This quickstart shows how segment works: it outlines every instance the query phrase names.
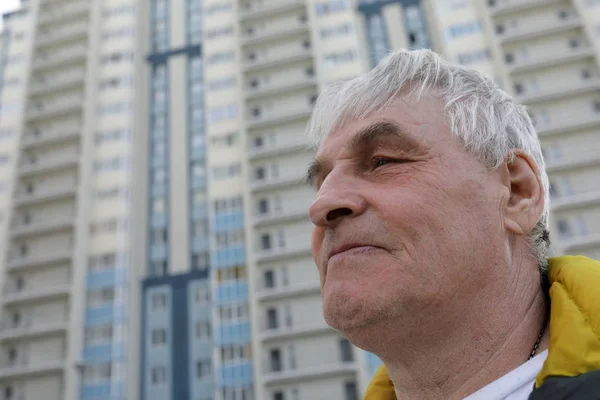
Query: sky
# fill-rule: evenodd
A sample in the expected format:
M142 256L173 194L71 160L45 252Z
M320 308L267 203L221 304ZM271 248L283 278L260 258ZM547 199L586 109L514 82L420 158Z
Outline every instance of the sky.
M20 3L20 0L0 0L0 14L3 14L7 12L12 11L18 7ZM0 32L2 29L2 21L0 18Z

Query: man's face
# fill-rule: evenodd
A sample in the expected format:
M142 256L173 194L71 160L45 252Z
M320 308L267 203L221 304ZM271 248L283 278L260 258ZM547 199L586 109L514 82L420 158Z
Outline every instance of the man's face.
M408 327L418 318L441 315L451 321L469 301L473 301L478 291L498 277L499 272L493 264L506 255L507 234L503 226L502 209L509 192L496 172L489 172L483 164L464 150L458 139L451 135L438 101L428 95L418 102L410 104L398 98L384 111L373 114L362 120L352 121L329 135L318 150L315 163L308 172L319 191L308 213L315 226L312 237L312 253L320 274L324 315L328 324L360 342L356 335L376 332L373 328L385 328L386 321L405 322Z

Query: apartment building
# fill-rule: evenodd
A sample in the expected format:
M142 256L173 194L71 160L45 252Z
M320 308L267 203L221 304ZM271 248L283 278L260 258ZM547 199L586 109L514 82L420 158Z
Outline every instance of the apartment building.
M125 399L127 394L127 367L130 266L129 235L133 230L130 218L130 194L133 157L131 145L136 23L135 3L126 1L61 1L31 0L22 2L20 11L4 15L4 62L0 124L0 283L2 287L0 327L0 396L5 399Z

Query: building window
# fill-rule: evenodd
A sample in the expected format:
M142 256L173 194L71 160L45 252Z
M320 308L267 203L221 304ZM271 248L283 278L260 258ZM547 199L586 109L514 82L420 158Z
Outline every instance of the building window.
M282 371L281 354L281 353L280 349L272 349L270 352L270 362L271 372L277 372Z
M345 400L359 400L357 387L356 382L352 381L347 381L349 382L345 382L344 387L345 396Z
M570 226L567 220L561 219L560 218L557 222L559 233L559 235L563 238L567 238L572 236L572 234Z
M352 346L348 340L344 338L341 338L339 342L341 358L342 362L350 362L354 361L353 352Z
M154 294L152 297L152 310L155 311L162 310L166 309L167 302L167 298L166 294Z
M196 325L196 338L199 340L209 340L211 337L211 326L210 322L198 322Z
M151 332L152 345L157 346L166 344L166 339L167 333L165 329L153 329Z
M267 311L267 325L268 329L278 329L278 325L277 310L274 308L269 308Z
M274 272L272 270L269 270L265 271L263 276L264 278L264 287L267 288L274 288L275 286Z
M267 214L269 211L269 203L267 199L261 199L258 204L258 210L259 214Z
M196 288L195 295L195 300L196 304L206 304L210 303L211 298L210 293L210 288L203 286Z
M197 362L196 367L196 375L198 379L202 380L207 378L211 376L212 370L212 365L210 360L202 360Z
M166 367L162 366L158 367L155 367L151 368L151 383L155 385L160 384L162 384L166 382Z
M272 246L271 243L271 238L270 234L263 234L261 237L261 249L264 250L270 250Z
M255 180L261 180L265 179L266 175L266 169L263 167L257 167L255 170Z
M285 400L284 393L281 391L276 391L278 392L274 392L273 395L272 399L275 400Z

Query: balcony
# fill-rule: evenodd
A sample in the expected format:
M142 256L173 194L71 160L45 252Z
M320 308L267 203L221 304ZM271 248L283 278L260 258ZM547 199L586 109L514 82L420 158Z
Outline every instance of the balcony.
M59 263L64 263L71 262L72 258L72 250L63 250L28 256L15 257L7 260L6 264L7 268L12 270L21 269L27 269Z
M276 1L262 2L260 5L256 2L251 3L251 9L241 9L240 14L240 21L247 21L257 19L268 18L277 15L288 12L305 9L304 1L298 0L289 0L285 1Z
M39 70L49 68L55 68L63 66L65 67L70 66L79 61L85 61L87 54L87 49L85 45L76 45L68 48L53 52L49 52L46 54L42 52L38 52L35 57L33 63L33 70Z
M575 208L581 208L591 206L596 206L600 205L600 191L596 190L590 192L556 198L551 199L551 208L553 212L563 211Z
M282 111L268 115L264 115L260 117L252 118L248 118L246 122L248 129L260 129L269 127L275 125L288 123L306 119L307 121L312 112L312 108L308 105L304 108L300 108L296 110Z
M255 160L276 155L283 155L305 151L313 151L310 145L304 137L303 138L299 132L299 137L291 140L275 144L276 145L268 145L260 147L253 147L249 149L247 153L250 160Z
M523 29L516 30L512 32L503 35L499 35L499 39L502 44L514 43L523 40L531 39L542 36L564 32L581 27L582 23L581 19L577 17L572 17L565 20L549 21L544 21L544 23L529 25Z
M268 372L263 375L263 383L266 385L278 385L290 383L294 383L300 381L310 380L326 378L332 376L349 374L358 372L358 366L356 362L338 362L338 363L291 369L275 372Z
M55 116L79 110L82 110L84 101L83 96L78 95L76 96L71 96L60 98L60 97L55 101L44 101L32 106L28 107L26 115L27 119L31 121Z
M579 82L573 85L562 87L560 85L548 85L543 87L542 91L538 93L526 94L520 96L516 96L515 99L520 103L531 105L535 103L548 101L592 92L600 90L600 78L594 78L585 81Z
M563 253L574 253L578 252L582 250L596 247L600 247L600 234L592 234L564 240L557 240L558 246L562 249Z
M40 11L39 24L45 24L62 22L79 15L83 15L88 13L90 9L89 2L83 1L76 1L66 6L62 5L54 5L45 9L41 9Z
M334 329L329 326L323 321L319 321L311 324L284 326L280 326L276 329L270 329L263 325L263 331L259 334L260 340L264 342L272 340L295 338L304 337L324 333L334 332Z
M3 299L5 305L11 304L12 305L40 301L45 301L57 298L65 297L70 294L70 284L63 284L61 285L55 285L47 287L45 286L41 286L37 288L33 288L18 290L12 288L9 290L5 291Z
M52 172L58 170L77 166L80 158L78 154L67 154L62 157L53 157L39 160L34 163L29 163L29 162L21 164L19 168L19 175L23 177Z
M53 74L47 77L41 76L37 79L33 78L29 91L31 95L37 95L49 93L59 90L72 88L85 83L85 70L78 70L67 73Z
M562 172L575 169L579 169L596 166L600 163L600 154L590 158L584 159L580 159L562 160L559 162L554 162L546 164L546 170L548 174L550 174L558 172Z
M77 23L70 25L61 25L51 28L42 28L38 35L36 42L37 46L41 47L45 45L55 45L76 38L84 38L87 34L89 25L86 23Z
M253 181L250 185L251 191L256 192L263 191L273 189L279 189L299 185L304 183L303 180L304 179L301 175L296 177L288 178L271 179L267 179L259 181Z
M52 200L56 200L75 196L77 192L77 184L73 182L71 183L60 184L45 190L38 190L31 193L24 192L17 194L14 201L16 206L28 206Z
M292 50L285 53L280 53L263 59L251 61L246 59L243 66L245 72L252 72L264 69L280 67L293 63L309 60L312 60L313 56L312 49L299 48L296 50Z
M49 233L74 228L75 220L75 215L66 215L58 216L54 215L44 218L34 219L28 223L21 223L12 227L10 233L13 238L21 238Z
M507 4L497 5L493 7L489 7L490 13L493 16L500 16L513 13L521 12L535 8L549 5L562 2L562 0L511 0Z
M295 80L291 82L287 82L275 84L270 84L265 87L253 88L247 88L245 92L245 96L247 100L254 100L281 94L288 92L292 92L317 87L317 82L315 78L306 78L299 80Z
M576 49L559 49L555 52L548 52L544 57L536 57L526 61L519 61L514 64L507 64L507 67L510 73L515 73L526 72L541 68L556 66L592 57L595 55L594 50L588 46Z
M592 113L586 113L583 115L574 116L568 119L563 119L536 129L539 136L544 137L562 134L568 132L595 127L596 125L600 124L600 114Z
M263 288L257 292L257 298L259 301L274 300L280 300L284 298L299 296L318 294L320 293L320 284L318 280L314 282L307 282L288 285L283 285L271 288Z
M16 324L9 320L5 321L0 325L0 341L19 340L62 333L66 333L68 328L68 322L66 317L62 317L57 319L42 321L34 321L30 314L26 319L17 324Z
M298 211L278 212L270 212L258 215L254 217L253 222L254 227L260 227L271 224L288 222L305 219L308 220L308 213L306 209Z
M294 26L277 27L268 28L268 24L266 31L254 34L243 34L241 42L242 46L249 46L266 42L284 40L299 35L309 33L308 27L306 23L297 22Z
M258 262L266 262L305 256L312 256L312 253L310 247L294 249L282 249L260 250L255 251L255 260ZM307 240L308 243L308 237Z
M65 126L60 129L44 130L37 131L34 133L27 133L21 140L21 149L29 149L50 144L55 144L78 138L82 129L80 125L76 124Z
M0 379L12 379L23 378L42 375L50 373L55 373L62 372L65 367L65 363L63 360L47 361L36 363L29 362L25 359L17 360L12 363L6 362L0 365Z

